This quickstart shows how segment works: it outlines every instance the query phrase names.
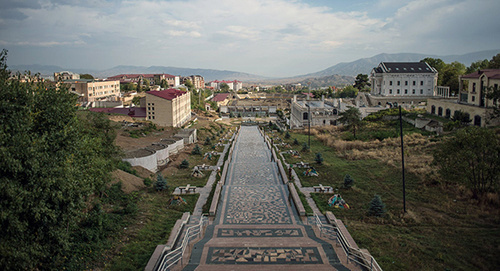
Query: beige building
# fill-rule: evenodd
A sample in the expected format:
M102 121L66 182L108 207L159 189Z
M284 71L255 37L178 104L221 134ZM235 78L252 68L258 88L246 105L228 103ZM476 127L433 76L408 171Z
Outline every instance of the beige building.
M176 89L165 89L167 90L155 91L150 91L146 92L146 103L147 119L161 126L167 126L180 127L191 119L191 106L190 93L188 92Z
M204 89L205 87L205 82L203 77L199 75L190 75L192 76L184 77L183 80L183 84L186 80L190 80L193 84L196 89Z
M104 101L118 101L120 94L120 81L107 81L91 79L80 79L78 80L66 80L62 82L70 85L70 90L77 93L81 95L80 100L85 102Z
M488 69L461 76L459 80L459 95L458 99L428 99L427 112L447 118L452 118L456 111L461 111L468 114L474 125L482 127L500 125L500 119L492 119L491 115L495 107L499 107L493 103L493 101L486 98L486 93L489 88L498 88L500 84L500 69Z
M64 71L57 73L56 71L54 74L54 81L59 82L57 81L74 80L80 79L80 75L78 74L73 73L68 71Z

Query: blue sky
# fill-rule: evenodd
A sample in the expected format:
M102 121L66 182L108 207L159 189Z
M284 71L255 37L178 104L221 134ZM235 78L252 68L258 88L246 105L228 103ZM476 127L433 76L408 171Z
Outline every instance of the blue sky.
M341 62L346 62L383 53L401 53L406 52L439 55L459 54L500 48L500 21L498 17L500 0L333 0L200 0L141 1L65 0L3 0L0 12L0 46L9 50L8 65L29 64L57 65L67 68L107 69L118 65L161 66L231 70L269 76L290 76L315 72Z

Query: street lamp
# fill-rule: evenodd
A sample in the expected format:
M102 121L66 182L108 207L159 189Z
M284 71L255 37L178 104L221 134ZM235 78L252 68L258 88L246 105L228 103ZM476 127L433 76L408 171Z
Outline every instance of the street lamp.
M311 128L310 123L311 118L310 109L310 105L307 103L305 103L305 104L308 109L308 141L309 145L308 143L309 148L311 147L310 144L310 126Z

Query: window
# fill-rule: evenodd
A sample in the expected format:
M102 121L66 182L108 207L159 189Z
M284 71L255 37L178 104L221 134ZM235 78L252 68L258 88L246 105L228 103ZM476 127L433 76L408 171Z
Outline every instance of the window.
M148 106L148 111L151 110L150 106L149 108Z
M408 89L405 89L405 94L408 94Z
M424 82L425 81L420 81L420 85L423 86Z
M472 102L475 102L475 96L471 96L472 100Z
M390 80L389 85L391 85L392 87L393 83L392 80L391 82Z
M148 116L148 119L151 119L151 116Z
M475 94L476 90L476 83L473 83L472 86L472 92L474 92Z
M416 85L416 81L413 81L413 86L415 86Z
M155 119L155 116L152 116L152 119Z
M400 81L397 81L397 85L399 86L400 85Z
M392 94L393 92L391 88L389 91L389 94Z
M407 86L408 85L408 81L405 81L405 85Z
M423 94L423 89L421 89L420 92L420 94Z
M398 88L397 90L397 94L400 94L400 90Z
M416 90L414 88L412 91L412 94L416 94Z

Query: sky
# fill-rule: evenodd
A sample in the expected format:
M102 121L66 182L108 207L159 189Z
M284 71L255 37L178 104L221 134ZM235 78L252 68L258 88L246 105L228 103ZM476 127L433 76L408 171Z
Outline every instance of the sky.
M151 66L168 66L188 68L201 68L237 71L272 77L284 77L316 72L341 62L348 62L382 53L420 53L434 55L462 54L485 50L500 49L500 1L496 0L157 0L129 1L109 0L1 0L0 19L0 47L9 50L7 65L56 65L66 68L78 68L104 70L118 65Z

